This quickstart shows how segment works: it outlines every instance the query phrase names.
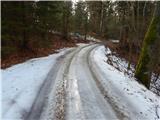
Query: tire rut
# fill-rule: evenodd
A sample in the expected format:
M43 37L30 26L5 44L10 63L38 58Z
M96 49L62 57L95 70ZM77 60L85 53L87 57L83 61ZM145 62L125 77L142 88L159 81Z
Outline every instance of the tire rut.
M92 65L90 61L90 58L89 58L92 51L99 46L101 45L97 45L97 47L95 47L89 50L87 54L87 56L88 68L89 68L92 75L95 81L98 88L99 88L100 92L104 97L106 101L110 104L112 108L115 112L115 113L120 120L129 120L129 117L124 113L111 96L103 86L99 79L95 74L92 68L91 67Z
M57 94L58 97L56 98L58 102L56 105L55 110L55 115L53 116L57 117L54 119L59 120L65 120L66 106L67 108L66 100L67 102L66 97L67 83L69 79L68 80L69 69L74 58L83 48L90 46L91 45L86 45L88 46L84 46L82 47L78 50L73 53L69 59L68 63L67 63L65 68L64 70L63 77L63 81L59 88L58 88L57 92L58 96Z
M54 80L58 71L59 68L63 61L63 60L67 54L68 55L71 51L71 50L69 51L65 54L60 56L57 60L57 61L51 68L47 75L47 76L42 84L36 97L35 98L35 99L30 111L25 115L24 120L35 120L40 119L40 117L43 111L43 109L45 106L47 98L48 93L51 91L51 88L54 84Z

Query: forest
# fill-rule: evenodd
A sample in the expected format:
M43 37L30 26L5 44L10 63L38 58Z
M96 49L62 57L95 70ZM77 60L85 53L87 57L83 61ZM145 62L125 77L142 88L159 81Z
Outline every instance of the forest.
M108 57L107 64L111 65L121 72L135 78L137 82L143 85L157 95L160 95L160 1L80 1L71 0L73 1L2 1L1 4L1 68L5 70L7 68L18 63L20 63L32 58L42 57L50 54L57 53L57 50L67 47L76 47L78 43L90 44L89 38L92 37L100 41L98 42L93 42L99 44L104 45L106 49L108 48L113 52L105 55ZM115 61L114 60L113 56L117 57L123 60L127 61L125 73L121 68L119 60ZM64 113L61 111L59 116L63 116ZM97 88L103 90L103 85ZM157 112L157 118L160 117ZM63 119L62 117L57 119Z
M87 35L91 35L104 41L111 39L121 40L117 48L115 49L120 49L121 54L127 56L127 59L131 62L137 63L140 53L142 46L143 41L149 41L154 38L160 39L154 32L160 32L158 19L153 21L153 27L149 28L149 26L154 16L154 13L156 10L155 16L159 17L160 12L159 7L155 10L155 5L159 2L143 1L125 1L127 2L118 1L114 2L110 1L86 1L84 2L80 1L76 3L72 1L51 2L51 1L46 2L40 1L36 2L20 2L2 2L2 38L2 61L11 55L20 51L29 51L32 53L36 54L40 48L45 48L50 47L55 35L56 34L60 35L65 42L67 41L72 42L71 37L71 33L85 36L81 39L85 40ZM160 54L159 47L160 43L158 40L153 43L148 42L152 45L145 45L143 46L154 48L151 50L146 49L148 48L143 47L144 55L140 55L143 57L146 57L146 59L142 65L139 69L144 69L143 72L148 72L144 70L149 68L150 72L155 71L157 78L159 77L160 68L159 66L160 57L159 59ZM139 73L137 69L136 74L138 78ZM150 64L149 66L145 66L145 64ZM149 33L148 29L151 29ZM143 44L149 44L147 42ZM147 59L151 59L150 62ZM140 77L146 77L145 75ZM149 52L147 54L144 52ZM157 31L155 30L157 27Z

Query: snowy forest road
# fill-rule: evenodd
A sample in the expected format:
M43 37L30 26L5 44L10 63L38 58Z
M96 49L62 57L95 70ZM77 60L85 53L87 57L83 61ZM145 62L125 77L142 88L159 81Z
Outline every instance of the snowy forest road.
M98 62L95 61L97 56L102 52L96 53L100 48L104 48L99 44L86 44L70 50L65 54L59 57L53 67L52 67L39 91L30 111L26 115L25 119L28 120L87 120L85 119L94 120L114 120L112 119L128 120L137 118L138 119L148 119L147 114L152 111L153 115L151 118L155 117L155 105L158 104L157 98L153 101L150 100L153 99L148 97L151 93L145 92L144 87L139 85L137 82L126 79L121 73L114 71L113 67L107 65L103 60ZM138 106L138 101L140 105L141 104L147 104L148 106L143 108ZM106 70L102 68L107 66L108 67ZM136 95L137 99L133 99ZM137 97L138 94L141 97ZM106 53L101 53L104 55ZM115 76L114 78L110 76ZM133 92L131 93L127 92Z
M62 56L58 59L56 64L53 66L40 90L36 98L31 110L27 115L25 119L29 120L38 119L48 118L49 119L69 119L67 120L74 119L115 119L118 117L116 112L109 103L104 97L105 97L101 92L97 85L96 81L95 80L95 76L93 76L93 71L91 71L91 68L89 64L89 56L92 50L99 46L99 44L93 44L91 45L87 45L76 48L75 49Z

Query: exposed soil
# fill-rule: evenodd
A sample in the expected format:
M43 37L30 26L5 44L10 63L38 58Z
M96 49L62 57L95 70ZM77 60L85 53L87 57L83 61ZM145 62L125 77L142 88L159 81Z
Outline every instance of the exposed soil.
M23 50L15 53L8 56L4 59L1 59L1 68L4 69L18 63L20 63L32 58L47 56L47 55L52 54L58 52L55 50L61 49L67 47L75 47L76 45L76 43L87 43L90 41L86 41L82 39L70 38L69 40L65 40L59 35L54 35L53 37L52 35L51 43L50 47L42 48L44 47L35 48L31 45L30 44L30 49L28 50Z

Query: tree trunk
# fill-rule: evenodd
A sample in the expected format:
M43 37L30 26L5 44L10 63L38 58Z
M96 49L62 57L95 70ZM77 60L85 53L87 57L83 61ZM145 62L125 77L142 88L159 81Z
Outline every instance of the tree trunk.
M70 7L67 0L66 2L65 0L64 5L63 18L63 38L66 40L68 40L68 36L69 30L68 32L69 26L69 18L70 17L69 13L70 15L69 11L70 13L69 7Z
M100 21L100 28L99 33L102 37L101 33L102 34L103 21L103 13L104 15L103 11L104 13L103 8L104 10L103 6L103 2L101 0L101 14L100 18L101 16Z
M135 41L139 40L139 33L140 35L139 31L140 33L139 26L140 28L139 24L140 26L139 21L139 1L137 1L137 14L136 19L137 17L136 22L136 27L137 25L136 29L137 33L136 31L137 36L137 40Z
M160 39L160 10L160 2L157 2L153 17L147 32L144 39L142 48L139 60L136 68L135 77L143 84L148 88L150 87L151 71L150 67L151 69L152 56L153 52L152 54L152 49L154 46L156 41ZM155 52L154 54L156 54Z
M84 39L85 41L87 37L88 27L88 10L86 10L85 15L85 35Z
M26 8L25 1L23 1L22 4L23 13L22 17L24 18L22 18L23 22L22 20L23 24L23 30L22 37L23 35L22 42L22 49L28 49L28 42L26 38L27 36L26 26L27 27L26 23L27 25L26 20Z
M129 71L131 63L132 51L132 46L135 39L135 36L134 38L133 33L137 33L136 30L135 23L136 25L135 20L135 10L134 3L130 4L132 5L132 22L130 27L129 28L130 39L129 40L129 46L128 44L129 48L129 58L128 69ZM138 15L137 14L137 16L138 16ZM137 25L137 27L138 27L138 26Z
M67 23L66 20L67 22L66 18L67 20L66 16L66 12L64 10L63 15L63 38L66 40L68 40L68 34L67 27Z
M146 9L147 3L146 0L143 8L143 20L142 27L145 27L145 23L146 15Z
M129 60L127 70L129 70L131 65L132 52L132 43L130 43L129 46Z

